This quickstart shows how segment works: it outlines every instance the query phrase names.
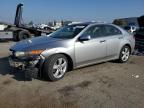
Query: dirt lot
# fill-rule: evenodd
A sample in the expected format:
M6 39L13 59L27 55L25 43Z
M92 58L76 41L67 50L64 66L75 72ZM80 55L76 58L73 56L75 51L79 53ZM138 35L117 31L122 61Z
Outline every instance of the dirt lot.
M9 67L8 62L8 56L9 54L8 49L14 42L0 42L0 108L144 108L144 56L131 56L131 57L128 63L122 64L112 62L108 62L88 67L75 70L66 74L66 75L62 80L55 82L50 82L39 80L25 81L23 72L17 72L13 73L13 70Z

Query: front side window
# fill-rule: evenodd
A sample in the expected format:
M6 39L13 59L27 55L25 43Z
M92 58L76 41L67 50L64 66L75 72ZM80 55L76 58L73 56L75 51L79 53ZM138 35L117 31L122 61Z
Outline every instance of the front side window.
M68 25L70 26L66 26L58 30L50 35L50 37L54 38L67 39L72 39L73 38L81 32L86 26L87 25Z
M83 34L83 36L88 36L88 35L92 37L90 38L95 38L102 37L103 36L104 28L103 26L97 25L98 26L93 26L87 29Z

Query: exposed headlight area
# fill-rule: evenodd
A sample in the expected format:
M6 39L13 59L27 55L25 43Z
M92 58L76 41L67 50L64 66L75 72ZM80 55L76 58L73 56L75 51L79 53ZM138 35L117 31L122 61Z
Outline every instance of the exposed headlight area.
M31 57L40 55L44 50L34 50L30 51L24 51L26 52L22 51L11 51L11 56L15 57L16 58L22 59L26 58L30 58Z
M29 75L26 77L31 77L36 78L38 76L38 72L40 69L40 68L42 65L45 59L46 58L41 55L41 53L45 50L35 50L23 52L24 51L18 51L10 50L11 55L10 53L9 63L11 67L25 71L25 74Z
M26 52L18 52L20 51L14 53L15 57L22 57L26 56Z
M18 51L10 50L11 52L10 57L10 61L16 62L13 64L20 64L15 66L17 67L20 66L22 64L25 66L32 66L36 65L39 61L39 60L44 59L41 54L44 50L39 50L25 51L26 52L22 51ZM13 63L11 62L10 62L11 64Z
M42 75L38 73L42 70L41 69L42 65L45 60L45 56L44 58L41 54L43 51L44 50L34 50L32 51L25 52L19 51L11 51L11 54L9 58L9 63L11 67L21 70L25 72L25 78L31 79L32 78L38 78L36 77L40 76Z

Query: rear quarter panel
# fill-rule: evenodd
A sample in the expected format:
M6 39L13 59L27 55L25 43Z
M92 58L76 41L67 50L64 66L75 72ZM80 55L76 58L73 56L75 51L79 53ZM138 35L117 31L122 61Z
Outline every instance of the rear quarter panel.
M130 34L125 31L124 30L123 36L124 34L124 37L122 41L121 40L120 48L121 46L120 51L122 47L127 44L130 45L131 49L131 54L134 50L135 46L135 40L132 34Z

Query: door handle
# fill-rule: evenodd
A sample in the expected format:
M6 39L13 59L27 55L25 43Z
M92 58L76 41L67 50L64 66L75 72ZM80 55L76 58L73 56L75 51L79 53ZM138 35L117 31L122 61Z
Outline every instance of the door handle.
M123 37L118 37L118 39L123 39Z
M107 41L105 40L101 40L100 43L105 43Z

